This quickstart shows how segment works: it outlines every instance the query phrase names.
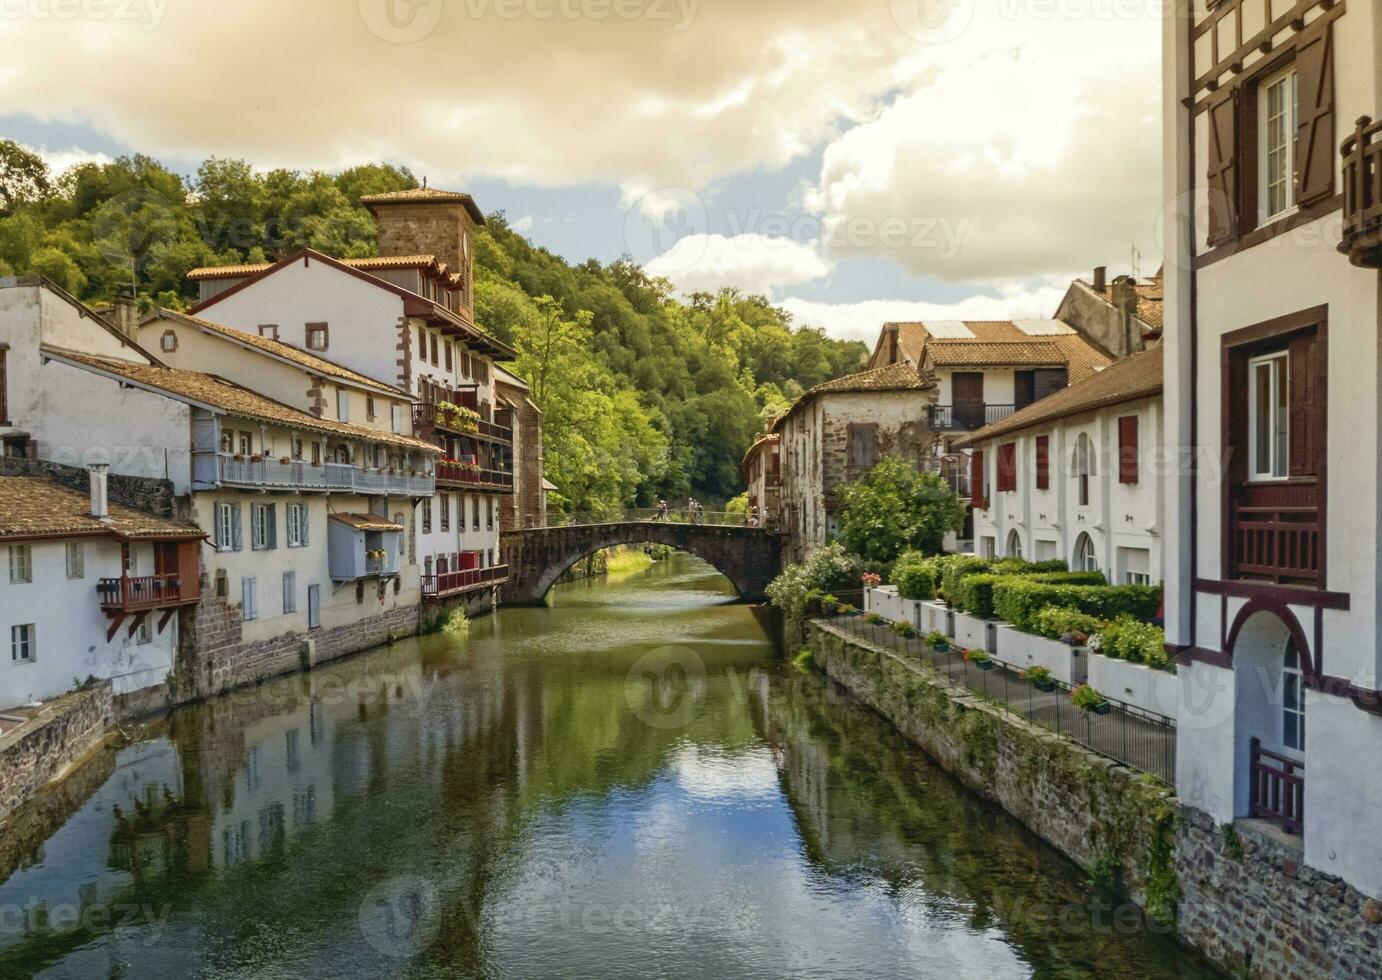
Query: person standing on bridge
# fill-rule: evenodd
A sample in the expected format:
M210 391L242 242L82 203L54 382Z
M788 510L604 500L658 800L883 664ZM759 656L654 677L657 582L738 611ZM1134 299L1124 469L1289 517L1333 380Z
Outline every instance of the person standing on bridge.
M660 499L657 506L657 521L666 522L668 518L668 505L666 499Z

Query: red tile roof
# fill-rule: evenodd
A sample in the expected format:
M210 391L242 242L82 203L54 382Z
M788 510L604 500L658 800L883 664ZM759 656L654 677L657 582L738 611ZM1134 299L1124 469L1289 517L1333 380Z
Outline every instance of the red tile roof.
M108 503L108 517L104 521L91 516L90 495L41 477L0 476L0 540L18 540L49 537L109 536L125 539L199 539L206 535L197 527L154 516L114 502Z
M439 204L458 203L463 205L477 225L482 225L486 222L483 215L470 194L422 187L398 191L362 196L359 203L375 214L377 205L404 204Z

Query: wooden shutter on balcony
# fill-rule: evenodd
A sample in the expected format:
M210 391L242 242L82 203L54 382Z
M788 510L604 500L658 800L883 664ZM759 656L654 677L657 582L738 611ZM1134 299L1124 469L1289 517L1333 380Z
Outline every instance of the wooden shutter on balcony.
M8 422L7 415L7 391L6 368L6 356L7 352L4 348L0 348L0 423Z
M1207 182L1209 202L1208 244L1212 246L1234 237L1238 229L1238 92L1236 88L1227 90L1211 102L1208 112L1209 144Z
M1298 89L1298 114L1296 140L1296 194L1298 205L1308 205L1329 196L1334 192L1335 153L1334 92L1331 23L1324 22L1300 36L1296 54Z
M997 466L997 491L1002 492L1014 492L1016 488L1016 444L1011 442L1000 445L998 453Z
M1289 446L1289 476L1294 477L1318 476L1323 458L1325 398L1323 351L1317 335L1312 334L1291 341L1288 348Z
M1135 484L1139 482L1139 419L1136 415L1118 418L1119 444L1119 483L1124 484Z
M1049 447L1050 439L1049 435L1036 436L1035 446L1036 488L1040 490L1049 490Z
M976 499L983 499L985 495L984 478L984 453L980 451L974 451L971 457L971 498Z

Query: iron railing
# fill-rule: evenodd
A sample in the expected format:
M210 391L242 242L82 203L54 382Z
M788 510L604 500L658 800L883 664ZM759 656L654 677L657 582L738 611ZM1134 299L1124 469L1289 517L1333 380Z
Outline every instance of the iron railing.
M930 428L934 431L966 431L978 429L1005 419L1014 413L1016 409L1015 405L991 404L986 403L973 405L931 405L928 410L928 420Z
M1069 685L1054 681L1051 691L1043 691L1022 677L1023 668L990 657L991 669L982 669L951 641L946 651L937 651L922 635L904 639L889 622L884 625L870 624L862 613L823 619L828 625L851 636L931 666L944 678L1028 721L1064 735L1096 753L1140 771L1151 773L1173 787L1175 783L1176 728L1174 720L1104 696L1109 707L1105 714L1077 709L1071 701Z
M220 455L218 459L218 480L222 485L251 487L258 489L319 490L407 496L425 496L435 491L435 478L430 475L363 469L350 464L333 463L313 464L300 460L259 459Z
M1300 762L1262 748L1259 739L1255 737L1251 739L1250 811L1252 816L1280 823L1286 832L1299 835L1302 831L1304 815L1304 765Z

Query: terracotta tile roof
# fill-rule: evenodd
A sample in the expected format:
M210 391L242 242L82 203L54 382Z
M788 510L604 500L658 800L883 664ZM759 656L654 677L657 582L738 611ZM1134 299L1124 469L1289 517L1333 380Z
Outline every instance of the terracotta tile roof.
M341 263L352 268L367 270L393 269L436 266L437 274L456 278L455 274L448 273L445 264L438 261L434 255L420 254L405 256L380 256L340 259ZM187 273L187 278L194 281L227 278L238 278L256 274L272 268L276 263L263 263L228 265L196 268Z
M288 360L310 371L375 389L402 398L411 398L408 394L400 389L360 374L300 349L273 339L242 331L191 315L163 308L156 311L141 321L141 326L161 318L177 320L217 334L235 342L254 347L271 355Z
M1162 348L1158 347L1129 356L1081 382L1053 394L1000 421L985 427L957 442L958 446L974 445L1018 431L1135 399L1157 396L1163 391L1163 363Z
M40 477L0 476L0 539L18 539L53 536L93 536L104 535L134 539L198 539L206 535L198 528L148 514L113 502L108 505L108 520L102 521L90 516L90 498L88 494Z
M1071 384L1081 381L1112 362L1112 358L1090 340L1062 322L1055 320L1009 321L926 321L885 324L880 348L890 330L896 328L900 356L918 367L925 367L934 345L989 345L1013 343L1052 345L1061 353L1063 360L1027 362L1033 366L1066 364ZM1004 366L1013 362L973 360L964 364ZM947 358L955 358L961 356L947 348Z
M852 374L816 385L797 399L789 409L772 422L774 430L801 407L819 395L826 394L884 392L923 390L934 386L910 364L901 362Z
M364 426L318 418L214 375L199 372L130 363L45 347L44 353L81 365L166 393L176 398L203 404L236 416L288 427L389 444L416 451L439 454L439 447L418 439Z
M367 514L341 513L334 513L329 515L330 519L347 525L357 530L364 531L389 531L400 532L405 528L386 519Z
M984 342L957 340L941 340L932 338L929 345L930 365L939 368L974 366L1063 366L1067 364L1067 355L1056 343L1028 341Z
M770 433L759 438L752 444L746 452L744 458L744 463L747 464L748 460L761 448L766 446L778 444L780 441L780 434L776 433Z
M478 224L484 224L484 216L470 194L423 187L398 191L362 196L358 202L374 213L376 205L403 204L459 203L465 206L474 221Z

